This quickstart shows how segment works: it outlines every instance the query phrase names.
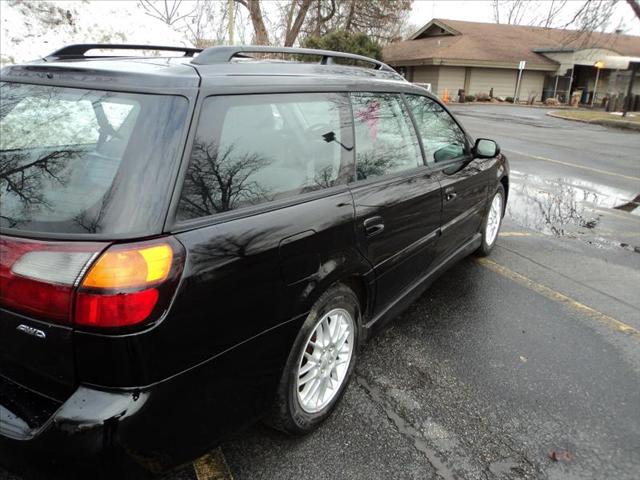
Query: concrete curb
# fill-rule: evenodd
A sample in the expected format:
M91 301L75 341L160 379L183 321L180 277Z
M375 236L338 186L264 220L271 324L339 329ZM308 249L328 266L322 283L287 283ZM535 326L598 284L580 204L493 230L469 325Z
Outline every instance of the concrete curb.
M567 117L562 115L555 112L547 112L546 115L556 118L590 124L594 124L603 126L628 130L636 131L640 131L640 123L631 122L623 120L617 120L613 119L609 120L603 119L582 119Z
M542 105L514 104L507 102L499 102L495 103L491 102L467 102L463 103L455 102L449 102L445 104L448 106L491 106L514 107L536 108L539 109L562 110L576 110L576 107L565 106L561 105L554 106Z

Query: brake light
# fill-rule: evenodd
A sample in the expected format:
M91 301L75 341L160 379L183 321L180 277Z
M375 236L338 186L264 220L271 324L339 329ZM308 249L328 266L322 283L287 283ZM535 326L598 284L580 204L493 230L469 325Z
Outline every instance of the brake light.
M94 327L123 327L134 325L159 315L167 307L180 275L184 256L181 245L175 240L164 239L160 241L145 242L135 245L115 245L106 250L89 270L81 284L77 294L74 320L76 324Z
M92 242L73 243L36 241L14 238L0 237L0 305L7 308L44 319L64 323L70 323L74 286L84 272L85 265L104 248L104 244Z
M115 327L133 325L141 322L148 318L157 303L159 293L157 289L153 288L139 292L135 292L115 294L96 294L80 292L77 297L75 318L76 324L98 327Z
M19 239L0 236L0 306L46 320L98 328L126 327L146 322L157 320L168 307L177 286L183 268L184 250L181 244L171 237L149 241L123 245L113 245L106 249L107 244L95 242L48 242Z

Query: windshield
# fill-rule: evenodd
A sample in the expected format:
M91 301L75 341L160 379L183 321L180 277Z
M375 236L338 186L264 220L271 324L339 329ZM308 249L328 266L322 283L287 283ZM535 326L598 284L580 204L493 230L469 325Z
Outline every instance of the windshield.
M164 220L174 167L179 159L181 135L185 127L188 103L184 97L122 93L3 82L0 87L0 226L4 229L48 233L80 233L130 235L156 233Z

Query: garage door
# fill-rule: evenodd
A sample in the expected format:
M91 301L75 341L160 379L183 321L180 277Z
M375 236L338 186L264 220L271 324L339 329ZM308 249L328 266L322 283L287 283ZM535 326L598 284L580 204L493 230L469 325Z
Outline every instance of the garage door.
M465 72L465 67L440 67L437 89L437 93L441 98L446 88L448 90L450 98L457 98L458 89L464 88Z
M499 96L506 97L514 95L515 85L517 74L517 70L509 69L472 68L471 71L469 94L476 95L480 93L484 93L488 94L493 87L495 96Z

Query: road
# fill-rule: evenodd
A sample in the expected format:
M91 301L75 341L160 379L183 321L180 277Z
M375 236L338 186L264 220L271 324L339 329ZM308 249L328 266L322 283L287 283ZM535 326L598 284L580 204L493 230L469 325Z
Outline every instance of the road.
M637 203L640 192L640 134L546 117L544 109L489 105L453 107L456 114L473 136L497 139L513 168L507 216L496 248L488 260L467 258L438 280L415 304L362 349L354 380L330 420L309 437L290 439L257 424L194 464L167 475L163 480L194 479L445 479L637 479L640 471L640 214ZM16 480L11 475L0 473L0 480Z

